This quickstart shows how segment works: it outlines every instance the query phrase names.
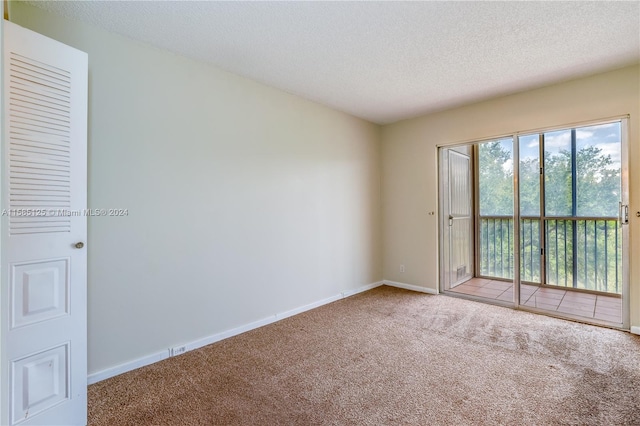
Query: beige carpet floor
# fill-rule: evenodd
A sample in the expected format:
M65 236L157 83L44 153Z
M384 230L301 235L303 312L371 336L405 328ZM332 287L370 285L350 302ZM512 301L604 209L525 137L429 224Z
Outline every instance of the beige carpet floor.
M89 391L89 425L526 425L640 425L640 337L621 332L444 296L432 296L383 286L378 288L90 386Z

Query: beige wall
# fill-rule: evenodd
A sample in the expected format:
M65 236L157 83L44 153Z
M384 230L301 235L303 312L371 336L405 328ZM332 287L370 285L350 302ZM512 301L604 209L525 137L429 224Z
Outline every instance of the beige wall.
M471 105L400 122L383 128L383 257L384 261L383 274L385 279L433 289L438 287L438 216L428 216L428 212L437 212L438 195L437 164L437 146L481 139L522 131L570 124L629 114L630 188L630 206L631 260L640 253L640 219L635 217L635 212L640 210L640 173L637 168L640 163L639 118L640 108L640 77L638 65L618 70ZM631 264L631 326L640 326L640 266ZM399 273L399 264L405 264L405 273Z
M314 302L381 281L380 130L378 126L192 60L77 23L70 22L23 4L12 3L10 20L84 51L89 55L90 82L89 123L89 207L94 208L128 208L129 216L121 218L88 218L89 374Z

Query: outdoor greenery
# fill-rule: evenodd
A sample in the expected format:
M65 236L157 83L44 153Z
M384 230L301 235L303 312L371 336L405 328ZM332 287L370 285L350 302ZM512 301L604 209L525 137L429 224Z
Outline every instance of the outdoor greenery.
M597 144L582 140L575 144L575 158L572 158L571 133L566 130L565 139L569 141L564 145L558 144L545 152L543 159L544 169L544 213L548 219L544 224L545 235L546 283L556 285L619 293L621 272L621 234L617 219L621 182L619 164ZM480 265L481 275L508 278L513 278L513 159L511 138L479 144L479 151ZM521 158L519 168L521 281L541 282L540 255L541 251L540 238L541 217L540 162L537 154ZM527 140L533 145L538 140L537 134ZM524 139L520 138L521 156Z

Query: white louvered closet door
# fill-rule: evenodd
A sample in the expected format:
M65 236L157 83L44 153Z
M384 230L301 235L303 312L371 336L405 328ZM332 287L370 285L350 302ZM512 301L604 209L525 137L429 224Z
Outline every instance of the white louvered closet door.
M2 238L1 242L2 300L2 416L0 424L27 425L86 424L87 355L86 298L86 215L86 164L88 59L84 53L6 21L3 34L4 76L4 113L2 148Z

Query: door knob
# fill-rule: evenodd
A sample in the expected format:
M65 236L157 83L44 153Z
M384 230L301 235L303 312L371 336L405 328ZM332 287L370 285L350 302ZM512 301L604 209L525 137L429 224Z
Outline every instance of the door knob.
M84 247L84 243L82 242L78 242L75 244L75 248L80 249L82 249Z

